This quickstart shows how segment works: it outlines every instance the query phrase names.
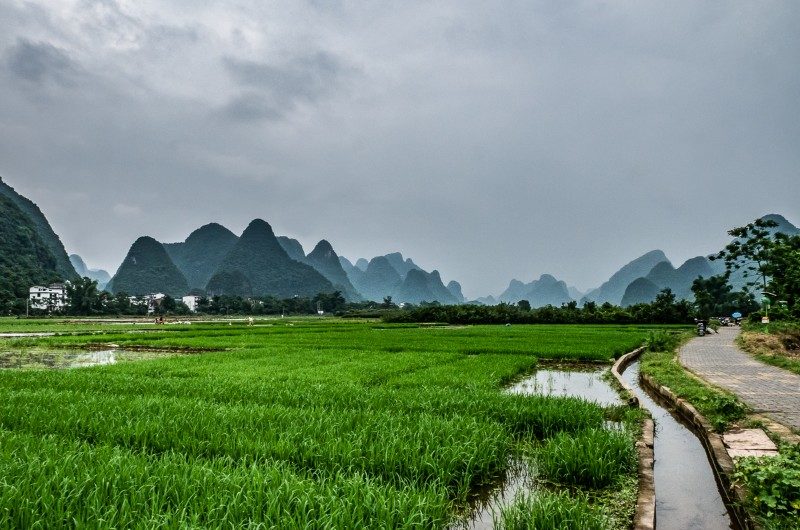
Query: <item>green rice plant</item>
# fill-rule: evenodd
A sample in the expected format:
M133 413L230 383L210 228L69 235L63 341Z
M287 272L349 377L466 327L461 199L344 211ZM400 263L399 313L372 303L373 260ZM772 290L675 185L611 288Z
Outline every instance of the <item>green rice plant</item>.
M588 429L577 434L559 433L546 441L536 453L536 461L543 476L556 483L593 488L601 488L611 485L625 474L635 471L637 463L635 448L631 434L625 429Z
M600 326L538 326L439 328L376 326L370 323L274 319L251 327L217 322L168 327L102 324L74 325L45 320L19 329L42 331L58 329L63 335L21 340L20 348L63 351L114 343L123 348L184 349L202 352L100 367L65 370L0 370L0 527L217 527L337 528L342 527L442 527L453 512L463 509L476 487L491 482L508 467L510 454L521 444L603 427L604 411L597 405L573 398L508 395L502 385L537 366L538 359L606 360L642 342L649 328Z
M591 507L583 496L570 497L566 492L550 492L543 489L518 497L513 504L502 510L499 519L495 520L494 527L498 530L607 530L608 522L598 511Z

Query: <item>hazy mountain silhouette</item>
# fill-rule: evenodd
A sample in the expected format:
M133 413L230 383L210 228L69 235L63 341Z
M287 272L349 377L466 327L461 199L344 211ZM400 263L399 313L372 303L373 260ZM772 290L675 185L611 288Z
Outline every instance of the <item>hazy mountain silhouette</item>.
M625 307L640 303L651 303L656 297L661 289L654 283L645 277L640 277L629 284L625 291L620 306Z
M170 258L163 245L151 237L145 236L139 238L134 242L116 273L105 288L112 293L124 292L130 295L143 295L153 293L162 293L173 296L184 296L188 291L189 287L186 279Z
M500 301L515 304L521 300L527 300L531 305L531 307L542 307L548 305L558 307L573 300L570 296L566 283L558 280L551 275L547 274L542 274L540 278L527 284L515 279L510 282L509 286L499 297Z
M393 301L398 302L406 302L416 304L423 302L438 302L442 304L456 304L462 301L452 294L442 282L439 272L435 270L430 273L428 273L418 268L409 268L405 278L393 293Z
M97 281L98 289L103 290L111 278L110 274L106 271L101 269L89 269L82 258L76 254L72 254L68 256L71 263L79 276L84 277L88 277L93 280Z
M291 259L302 263L306 263L306 255L301 243L297 240L286 236L278 236L277 239L281 246Z
M78 276L69 259L63 244L52 228L44 215L35 203L18 193L0 178L0 195L5 196L25 215L29 218L41 240L49 250L55 261L55 269L62 280L75 280Z
M219 294L249 296L262 296L271 295L283 298L295 296L314 296L321 292L331 292L335 290L330 282L312 267L291 259L279 242L269 224L261 219L256 219L250 223L207 284L208 294ZM250 292L244 290L249 282ZM242 277L248 281L243 283ZM237 280L231 283L231 279Z
M456 280L451 280L446 287L448 291L452 294L457 301L457 303L462 303L466 300L462 292L462 287L459 282L455 281Z
M367 270L369 263L365 258L358 258L354 265L357 268L364 272Z
M361 300L361 297L351 283L346 273L341 264L338 256L329 242L323 239L315 247L305 258L306 262L324 276L333 286L337 290L341 291L346 300L351 301Z
M354 286L359 293L367 300L382 301L384 297L393 295L398 287L402 282L400 275L385 256L379 256L372 259L369 263L366 270L358 281Z
M388 253L384 256L398 273L403 280L410 270L423 270L413 262L410 258L404 259L402 254L400 252Z
M228 229L218 223L209 223L192 232L184 242L163 244L165 249L175 264L185 277L191 289L204 289L210 278L236 243L238 239L236 235Z
M625 292L629 284L638 278L644 277L651 271L654 266L660 262L668 260L662 250L653 250L630 262L613 274L609 280L596 289L588 292L584 297L582 302L588 300L601 304L607 302L617 305L621 303Z

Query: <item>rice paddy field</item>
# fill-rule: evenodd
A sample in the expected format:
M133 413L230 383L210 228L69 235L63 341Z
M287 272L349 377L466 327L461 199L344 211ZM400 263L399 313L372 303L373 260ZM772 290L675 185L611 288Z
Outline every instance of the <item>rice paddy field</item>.
M502 482L514 458L526 459L536 471L541 494L530 493L498 515L494 525L507 528L622 528L627 526L635 497L635 421L609 430L608 419L621 413L575 398L512 395L502 390L510 382L548 362L605 362L640 345L653 328L629 326L420 326L314 319L192 323L160 326L109 322L80 323L0 319L0 333L57 333L51 336L7 336L0 339L0 353L30 357L66 352L116 349L149 354L95 367L49 368L32 363L0 371L0 528L444 528L470 525L467 518L477 494Z

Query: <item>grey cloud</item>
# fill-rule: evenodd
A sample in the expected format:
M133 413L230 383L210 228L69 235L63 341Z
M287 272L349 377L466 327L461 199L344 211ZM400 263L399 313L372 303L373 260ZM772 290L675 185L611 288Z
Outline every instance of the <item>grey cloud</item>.
M245 121L277 120L281 118L285 115L283 111L277 109L268 102L265 97L257 93L245 93L235 97L221 110L224 116L236 121Z
M300 99L313 102L334 89L348 70L338 58L326 52L320 51L312 54L301 55L280 64L273 64L227 57L223 59L224 66L235 82L241 86L263 91L268 94L278 103L291 107Z
M7 62L9 70L17 77L32 83L41 84L51 81L63 86L73 85L75 76L79 73L79 68L64 51L48 43L42 42L32 42L23 38L18 38L16 44L7 52Z

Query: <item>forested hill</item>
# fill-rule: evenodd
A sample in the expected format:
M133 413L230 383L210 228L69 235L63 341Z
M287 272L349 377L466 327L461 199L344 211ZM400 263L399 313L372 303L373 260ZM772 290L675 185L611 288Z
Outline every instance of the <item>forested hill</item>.
M24 299L27 298L30 285L47 284L61 279L57 267L57 261L41 237L33 220L27 215L8 197L0 194L0 309L6 314L21 302L24 311Z
M79 277L70 261L63 244L37 205L27 198L18 193L0 178L0 194L10 200L24 214L29 218L41 240L49 250L55 261L55 269L61 279L67 280Z

